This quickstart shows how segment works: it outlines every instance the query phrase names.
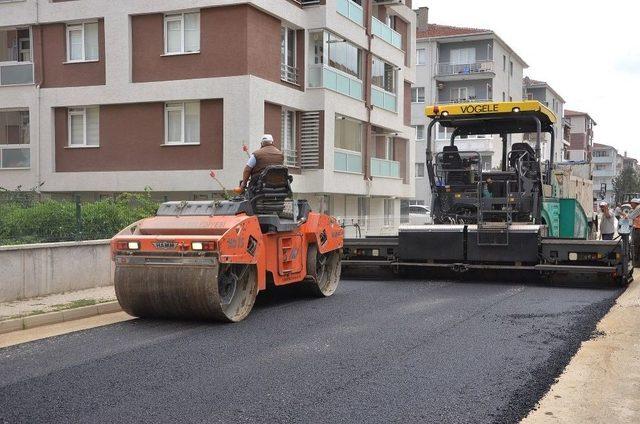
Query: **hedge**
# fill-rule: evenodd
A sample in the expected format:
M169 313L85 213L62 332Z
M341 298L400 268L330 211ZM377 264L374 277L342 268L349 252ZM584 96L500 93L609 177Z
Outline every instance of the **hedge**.
M0 245L99 239L110 238L123 228L136 221L155 214L158 204L151 199L150 192L142 194L122 194L115 199L110 199L80 204L80 220L77 219L77 204L73 201L65 201L48 200L37 202L33 202L28 205L15 201L0 202Z

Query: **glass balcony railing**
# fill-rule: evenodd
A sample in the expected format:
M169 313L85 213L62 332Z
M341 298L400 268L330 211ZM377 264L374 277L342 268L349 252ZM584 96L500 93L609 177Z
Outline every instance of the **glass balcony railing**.
M342 15L346 17L359 25L364 26L364 12L362 6L350 0L337 0L337 12Z
M31 84L34 82L33 69L33 63L29 62L19 62L0 62L0 86L12 85Z
M384 23L376 18L372 16L372 31L374 35L378 37L397 48L400 49L402 48L402 39L400 34Z
M362 173L362 156L360 152L351 151L335 148L334 151L334 170L337 171L355 173Z
M326 65L319 64L309 65L309 88L327 88L337 92L359 100L363 100L363 85L362 81L353 76Z
M377 177L400 178L400 162L396 161L389 160L376 158L371 158L371 175Z
M373 105L377 107L385 109L393 112L397 112L397 96L378 87L372 85L371 90L371 100Z

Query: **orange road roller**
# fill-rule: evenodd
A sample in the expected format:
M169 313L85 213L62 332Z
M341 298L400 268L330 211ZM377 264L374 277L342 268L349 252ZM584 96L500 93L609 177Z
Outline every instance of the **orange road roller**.
M200 201L166 202L159 207L157 215L137 222L119 232L111 241L112 257L115 263L115 289L118 300L124 311L134 316L143 317L214 320L230 322L241 321L250 313L258 292L266 289L268 282L276 286L299 283L307 285L315 296L328 297L334 293L339 283L344 232L335 218L311 211L305 200L293 201L290 185L292 178L284 166L270 166L251 182L245 195L223 201Z

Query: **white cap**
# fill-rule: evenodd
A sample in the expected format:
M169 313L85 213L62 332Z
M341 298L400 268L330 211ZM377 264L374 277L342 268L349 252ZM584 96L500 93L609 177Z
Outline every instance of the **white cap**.
M270 134L264 134L262 137L261 142L264 143L273 143L274 141L273 136Z
M640 198L634 198L630 200L630 203L633 203L640 204Z
M600 207L607 206L608 206L608 203L605 201L601 201L599 204Z

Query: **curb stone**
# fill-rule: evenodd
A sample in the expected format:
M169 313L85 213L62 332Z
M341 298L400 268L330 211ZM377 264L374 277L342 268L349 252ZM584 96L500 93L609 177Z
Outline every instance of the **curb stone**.
M1 321L0 322L0 334L27 329L85 318L93 316L117 312L122 311L118 301L111 301L92 305L52 312Z

